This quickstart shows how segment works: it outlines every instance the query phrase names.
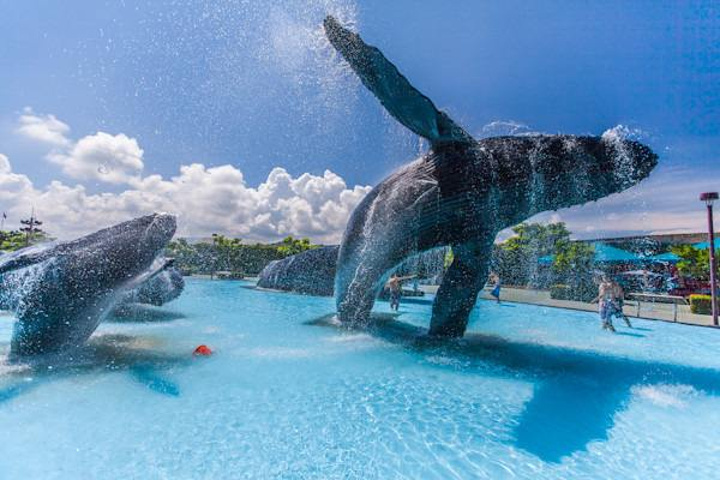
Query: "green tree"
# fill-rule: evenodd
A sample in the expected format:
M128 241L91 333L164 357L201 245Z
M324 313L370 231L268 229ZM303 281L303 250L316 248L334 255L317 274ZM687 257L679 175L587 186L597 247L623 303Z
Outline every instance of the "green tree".
M504 281L509 284L520 285L531 285L535 287L543 287L548 283L547 272L539 267L539 258L555 255L562 246L570 242L570 233L563 222L544 224L536 223L522 223L512 228L515 235L504 242L495 251L495 258L493 267Z
M671 248L671 252L678 256L680 259L677 264L678 271L684 276L690 277L702 281L708 281L710 276L709 257L709 249L698 249L690 245L678 245ZM720 249L716 249L716 259L720 254ZM716 268L716 274L720 275L720 268ZM718 264L716 267L720 267Z
M296 239L292 236L288 236L282 241L278 247L278 250L281 255L286 256L294 255L308 250L316 247L309 242L311 241L307 238L300 239Z
M213 244L215 252L215 270L226 270L234 272L242 273L241 266L239 260L241 253L240 247L242 242L240 238L229 238L219 234L212 234Z
M7 251L5 252L14 251L26 247L28 238L26 233L18 231L0 231L0 251ZM43 231L34 231L29 239L30 245L33 245L53 240L53 238Z
M212 242L200 242L192 244L182 238L175 240L168 245L167 255L175 258L176 264L185 274L209 274L221 270L225 270L245 275L258 275L266 265L272 261L316 247L307 239L296 239L289 237L278 244L244 244L241 239L228 237L218 234L212 234Z
M552 271L554 283L567 286L570 299L584 301L589 301L595 297L596 289L593 279L594 253L594 249L591 245L581 242L563 242L559 246L552 265Z

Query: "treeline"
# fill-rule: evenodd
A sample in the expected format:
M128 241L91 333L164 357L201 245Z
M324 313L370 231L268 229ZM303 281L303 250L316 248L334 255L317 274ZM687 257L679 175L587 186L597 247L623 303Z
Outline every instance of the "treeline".
M706 282L710 280L710 261L709 248L700 249L690 245L679 245L671 247L671 252L680 258L677 264L679 273L687 277ZM716 276L720 278L720 261L716 265ZM720 257L720 248L716 248L716 257ZM716 245L720 244L716 239Z
M15 230L9 231L0 230L0 251L6 252L10 252L32 245L45 242L52 240L52 237L41 231L34 232L30 235L27 233Z
M588 300L593 298L596 292L596 287L593 282L594 258L594 250L591 245L570 240L571 233L563 222L545 224L525 223L513 227L514 236L494 247L492 267L506 285L523 286L536 289L551 289L557 298L564 297L577 300Z
M190 243L186 240L181 238L173 241L168 245L166 255L175 259L176 266L186 275L199 274L206 274L211 275L221 271L230 272L232 276L238 277L258 275L268 263L317 247L307 239L298 239L288 236L281 242L274 244L244 244L240 238L230 238L213 233L211 242Z
M543 225L538 223L524 223L513 227L514 236L502 243L494 245L490 270L499 275L504 285L553 290L557 296L580 300L593 299L597 289L593 282L594 260L594 250L591 245L570 240L570 232L562 222ZM452 249L448 247L423 253L404 262L397 271L402 275L415 275L434 284L441 284L443 275L454 261Z

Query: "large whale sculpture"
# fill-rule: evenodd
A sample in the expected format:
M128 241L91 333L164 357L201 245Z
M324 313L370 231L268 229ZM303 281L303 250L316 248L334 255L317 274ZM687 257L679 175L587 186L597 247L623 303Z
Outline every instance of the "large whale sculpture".
M427 154L394 172L371 191L352 213L341 244L335 281L336 304L339 321L351 326L366 324L375 299L389 272L409 256L441 246L452 245L454 257L434 300L429 334L439 336L455 337L464 335L470 312L487 277L492 245L498 232L540 212L586 203L629 188L648 176L657 163L657 156L645 145L608 134L599 137L562 135L522 137L496 137L476 141L413 86L377 48L365 44L360 36L344 28L332 17L326 17L324 27L329 41L350 65L362 82L396 120L431 143Z
M159 257L174 234L176 227L175 217L167 214L153 214L119 224L70 242L31 247L0 257L0 273L2 284L3 306L14 311L17 318L11 342L10 361L40 355L67 352L82 345L91 335L102 320L127 290L132 290L165 269L167 260Z

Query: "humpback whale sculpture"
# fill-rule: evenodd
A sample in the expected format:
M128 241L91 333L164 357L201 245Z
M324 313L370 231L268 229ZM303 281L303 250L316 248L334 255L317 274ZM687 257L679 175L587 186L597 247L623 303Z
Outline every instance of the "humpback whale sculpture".
M344 28L332 17L326 17L324 27L329 41L350 65L360 79L393 117L413 132L429 140L431 147L427 154L394 172L373 189L353 211L341 244L335 280L336 303L339 321L351 326L366 324L376 297L390 271L408 257L441 246L452 245L454 257L434 300L429 334L439 336L455 337L464 335L470 312L486 279L492 246L498 232L540 212L586 203L629 188L648 176L657 163L657 157L647 146L606 133L600 137L560 135L541 135L529 137L496 137L476 141L413 86L377 48L365 44L360 36Z
M122 305L134 303L137 304L144 304L156 306L161 306L179 297L184 289L185 283L181 272L173 266L173 260L167 260L165 268L160 272L133 290L126 293L118 303Z
M158 258L174 234L176 227L175 217L167 214L155 214L142 217L107 228L70 242L31 247L0 257L0 274L4 288L2 304L15 312L17 319L13 332L10 355L11 360L45 354L66 352L83 344L91 335L105 316L117 302L125 291L133 289L150 279L166 267L166 259Z
M257 286L263 288L293 292L310 295L333 296L335 271L339 246L325 246L324 247L314 248L292 256L270 262L260 274Z

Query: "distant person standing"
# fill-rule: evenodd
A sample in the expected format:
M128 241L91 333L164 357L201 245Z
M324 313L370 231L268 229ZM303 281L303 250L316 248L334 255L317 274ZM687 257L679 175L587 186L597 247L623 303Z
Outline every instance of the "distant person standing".
M500 303L501 280L498 274L493 272L490 275L490 281L494 286L493 290L489 294L495 298L497 303Z
M390 302L390 306L391 310L399 311L400 299L402 295L402 282L416 277L416 275L404 276L398 276L393 274L388 281L386 285L389 291Z

